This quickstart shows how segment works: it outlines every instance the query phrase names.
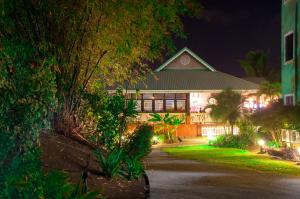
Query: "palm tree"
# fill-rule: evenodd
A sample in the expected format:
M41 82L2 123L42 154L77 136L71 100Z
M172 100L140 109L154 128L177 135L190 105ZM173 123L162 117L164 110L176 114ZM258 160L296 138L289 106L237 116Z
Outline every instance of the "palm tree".
M241 66L244 70L247 76L250 77L262 77L268 79L275 75L274 72L275 72L273 68L269 65L268 64L268 53L267 53L262 50L254 50L256 51L251 51L247 53L245 59L243 60L239 60L239 62Z
M224 122L224 123L228 122L231 126L231 132L233 135L233 131L234 125L241 115L241 106L243 99L240 93L235 92L230 89L226 89L220 93L215 96L216 104L212 104L207 106L206 108L211 108L210 115L214 120Z
M149 115L153 117L147 121L152 122L153 122L157 124L158 128L155 130L158 132L162 132L167 135L167 138L168 142L172 142L174 141L173 136L174 138L174 132L176 132L176 138L177 136L177 127L185 121L185 117L184 116L180 118L175 115L172 116L168 113L162 116L162 115L157 113L153 113Z
M264 95L268 98L269 98L271 102L275 102L280 97L281 93L281 84L278 82L270 83L269 81L265 81L260 84L260 88L258 94L260 95Z

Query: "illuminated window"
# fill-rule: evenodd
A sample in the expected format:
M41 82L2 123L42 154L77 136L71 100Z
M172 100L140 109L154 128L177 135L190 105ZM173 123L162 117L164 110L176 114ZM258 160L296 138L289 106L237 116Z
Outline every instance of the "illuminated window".
M186 101L184 100L177 100L177 111L185 111L186 107Z
M147 112L152 112L152 100L144 100L144 111Z
M174 111L175 105L174 100L166 100L166 111Z
M163 100L155 100L155 112L162 112L164 107L163 106Z

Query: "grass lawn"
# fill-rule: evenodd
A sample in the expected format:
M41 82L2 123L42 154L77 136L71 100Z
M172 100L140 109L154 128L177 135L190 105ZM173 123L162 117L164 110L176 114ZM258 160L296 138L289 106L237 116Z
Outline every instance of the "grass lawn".
M186 159L195 160L212 164L221 165L242 169L253 169L258 171L278 174L289 175L295 175L300 176L300 166L298 166L293 162L278 160L271 159L270 157L263 155L259 155L246 150L237 149L229 148L220 148L212 146L204 145L197 146L191 146L181 147L165 148L162 150L171 155Z

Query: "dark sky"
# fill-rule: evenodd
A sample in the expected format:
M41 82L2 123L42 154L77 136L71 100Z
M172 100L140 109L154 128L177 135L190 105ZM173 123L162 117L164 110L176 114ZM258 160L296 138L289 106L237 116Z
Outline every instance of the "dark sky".
M238 76L243 76L244 74L237 60L244 58L245 54L251 50L262 49L270 53L270 64L275 67L279 67L280 63L280 20L281 0L199 0L204 7L201 19L183 18L185 31L187 35L187 40L176 39L176 45L178 50L186 46L196 53L203 59L218 70Z

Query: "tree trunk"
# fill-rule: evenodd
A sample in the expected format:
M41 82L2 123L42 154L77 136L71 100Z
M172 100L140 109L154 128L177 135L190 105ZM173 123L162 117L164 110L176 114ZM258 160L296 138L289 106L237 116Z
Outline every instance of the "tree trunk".
M78 142L85 145L91 149L95 150L94 149L98 148L96 145L90 142L81 135L82 128L81 126L77 124L75 116L71 113L66 112L68 111L63 111L60 113L54 113L52 125L54 126L52 128L54 129L55 133L61 134L67 137L69 137Z
M234 132L234 124L231 124L231 133L233 136Z

